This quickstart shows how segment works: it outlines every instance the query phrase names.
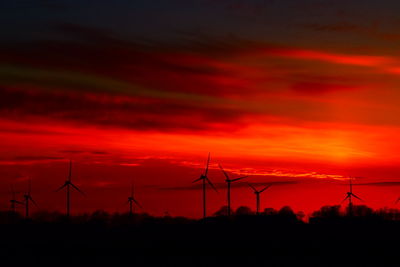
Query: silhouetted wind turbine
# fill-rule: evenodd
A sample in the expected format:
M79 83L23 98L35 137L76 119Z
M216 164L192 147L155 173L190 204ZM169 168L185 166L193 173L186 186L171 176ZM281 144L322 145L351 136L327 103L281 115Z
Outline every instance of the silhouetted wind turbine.
M83 195L85 194L76 186L71 182L72 170L72 162L70 159L69 170L69 174L67 179L63 185L55 191L57 192L64 188L65 186L66 190L66 214L68 218L70 214L70 187L72 187Z
M15 192L13 186L11 186L11 191L12 197L10 201L11 211L15 213L16 211L16 206L17 204L21 205L25 204L23 202L16 200Z
M132 184L131 190L131 194L128 198L127 204L128 202L129 204L129 214L132 215L133 213L134 204L135 204L141 208L142 208L142 207L134 197L134 187Z
M260 203L260 194L270 187L272 185L268 185L261 190L258 191L254 186L249 183L247 184L253 189L254 193L256 196L256 214L259 215Z
M225 182L227 183L227 194L228 212L228 216L232 215L231 214L231 208L230 210L231 204L231 199L230 195L231 183L234 182L238 181L247 177L249 176L245 176L233 179L230 179L228 175L224 170L220 164L219 165L219 166L221 170L225 176L226 178Z
M352 197L356 197L354 198L361 200L359 201L363 201L363 200L354 194L352 188L353 188L352 181L353 178L349 178L349 192L346 193L347 195L343 201L342 202L342 203L347 200L349 201L348 207L349 211L349 216L353 215L352 214L352 210L353 206L352 201Z
M28 190L26 194L24 194L25 204L25 217L28 218L29 218L29 202L32 202L37 208L37 205L35 201L33 199L31 195L31 181L29 178L28 185Z
M206 218L206 183L207 183L217 192L218 192L217 190L210 180L207 175L208 173L210 158L210 154L209 152L204 174L201 174L199 178L193 181L193 183L200 181L202 181L203 202L203 218Z

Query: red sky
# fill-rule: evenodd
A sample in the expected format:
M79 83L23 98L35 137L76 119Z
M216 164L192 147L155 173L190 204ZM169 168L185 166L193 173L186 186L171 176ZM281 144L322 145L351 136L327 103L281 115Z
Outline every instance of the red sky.
M271 26L272 37L267 37L263 27L259 25L251 33L246 12L255 12L248 6L241 15L233 6L223 10L232 18L242 16L244 29L233 27L234 23L219 26L217 33L183 33L178 39L163 36L163 40L147 39L137 35L124 38L118 33L102 29L101 23L49 23L55 31L52 35L39 27L33 37L24 32L20 36L8 35L8 42L0 46L0 175L0 209L7 209L11 184L20 194L25 190L28 177L32 178L33 195L42 210L62 210L64 203L64 194L52 192L66 179L69 158L73 160L73 180L88 196L73 195L73 213L104 209L108 211L126 211L125 203L133 180L136 186L137 198L149 213L160 216L166 211L173 215L201 216L201 190L191 183L203 170L208 152L212 152L210 178L220 189L219 195L209 190L209 215L225 203L225 192L222 173L216 167L219 162L233 175L250 175L248 181L260 186L275 183L262 197L262 208L288 205L308 213L324 205L339 204L346 192L346 177L356 177L355 193L366 200L365 204L375 208L393 205L399 194L399 114L400 56L393 47L399 38L393 27L398 23L384 16L362 22L360 14L337 14L326 21L298 13L295 20ZM238 184L233 189L233 208L243 205L254 207L254 196L246 184ZM296 35L282 34L281 27L294 31ZM309 21L299 23L297 19L308 17ZM157 33L157 29L149 28L149 32ZM224 34L227 27L233 34ZM202 24L203 29L213 28Z

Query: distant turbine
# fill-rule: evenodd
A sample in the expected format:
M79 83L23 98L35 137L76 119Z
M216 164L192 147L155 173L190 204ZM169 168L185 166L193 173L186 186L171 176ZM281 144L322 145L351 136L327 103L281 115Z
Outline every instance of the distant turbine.
M231 199L230 195L231 183L234 182L238 181L247 177L249 176L245 176L233 179L230 179L228 175L219 163L219 166L221 170L225 176L226 178L225 182L227 183L227 194L228 212L228 216L232 215L231 214L231 208L230 210L231 204Z
M268 185L261 190L259 191L253 186L249 183L247 184L253 189L254 193L256 196L256 214L259 215L260 203L260 194L270 187L272 185Z
M11 186L11 191L12 197L10 201L10 203L11 211L15 213L16 211L16 204L23 205L24 203L20 201L16 200L15 192L13 186Z
M29 178L28 185L28 190L26 194L24 194L25 204L25 218L29 218L29 202L32 202L37 208L37 205L35 201L33 199L31 195L31 181Z
M138 207L142 208L142 207L134 197L134 187L132 184L131 190L131 194L128 198L127 204L128 202L129 204L129 214L132 215L134 210L133 211L134 205L135 203Z
M349 201L348 208L349 216L352 216L353 206L352 201L352 197L356 197L354 198L361 200L359 201L363 201L363 200L354 194L352 189L353 185L352 184L352 179L354 178L349 178L349 192L346 193L347 195L343 201L342 202L342 203L347 200Z
M207 175L208 173L210 158L210 154L209 152L204 174L201 174L199 178L193 181L193 183L197 182L201 180L202 180L202 184L203 200L203 219L206 218L206 183L208 183L217 193L217 190L210 180L209 179Z
M69 217L70 215L70 187L72 187L83 195L85 195L80 189L71 182L72 170L72 162L70 159L69 170L69 174L67 179L63 185L55 191L57 192L64 188L65 186L66 190L66 216Z

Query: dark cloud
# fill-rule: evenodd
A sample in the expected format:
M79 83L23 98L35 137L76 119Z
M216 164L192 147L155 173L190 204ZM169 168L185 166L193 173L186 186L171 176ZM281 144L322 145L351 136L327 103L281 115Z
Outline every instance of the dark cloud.
M92 154L99 155L105 155L110 154L108 152L104 151L91 151Z
M68 121L72 123L77 123L119 127L140 130L180 130L206 130L213 127L213 123L234 121L242 116L241 111L237 110L212 107L204 109L200 107L192 107L191 103L181 102L168 102L157 100L133 99L121 99L110 96L89 97L79 94L68 94L34 91L29 92L18 90L0 90L2 94L0 101L0 113L5 117L20 120L36 117L45 117L48 119Z
M9 133L27 135L25 134L44 135L61 135L65 133L54 131L44 130L40 130L20 128L11 128L7 127L7 128L0 126L0 132L5 133ZM0 109L1 111L1 106ZM1 93L1 89L0 91Z
M165 190L169 191L170 189L171 191L178 190L176 191L183 190L201 190L202 188L202 183L197 183L199 184L195 184L187 186L181 186L173 187L175 186L167 187L155 187L160 190ZM298 184L302 181L295 181L291 180L293 181L280 181L262 182L252 183L253 186L259 187L269 185L277 186L284 185ZM232 183L231 186L233 188L238 188L249 187L247 183L245 182L239 182L235 183ZM226 183L213 183L216 188L219 189L225 189L226 187ZM207 189L212 190L210 187Z
M321 94L340 91L343 90L353 90L355 89L347 85L329 83L321 82L299 82L294 84L291 87L295 92L303 94L310 94L314 95L317 94Z
M110 153L106 151L91 151L75 150L62 150L58 152L61 152L59 153L72 154L80 154L89 153L95 155L107 155Z
M38 8L42 8L52 10L52 11L57 10L62 10L68 7L66 3L62 3L61 1L57 1L57 2L47 0L35 1L23 0L25 1L17 1L3 2L1 6L2 10L5 10L18 11L30 9L37 10Z
M396 41L400 40L400 34L396 31L389 30L392 27L396 27L395 23L390 23L392 25L386 29L376 21L372 21L365 22L365 20L363 24L357 24L346 22L341 22L324 24L318 23L312 23L304 25L304 28L319 32L338 33L346 33L351 35L364 36L377 40L386 41Z
M63 150L58 152L69 154L78 154L85 153L85 151L77 150Z
M220 86L215 81L229 77L234 77L234 73L214 66L213 60L209 56L192 54L193 47L186 50L181 47L157 46L139 44L114 37L111 32L70 24L58 24L57 30L73 36L81 41L42 41L29 44L24 43L0 46L0 52L4 60L0 75L3 86L0 104L0 111L4 117L19 120L31 116L82 123L106 126L113 126L143 130L161 129L168 130L182 129L195 130L207 129L214 124L236 120L242 116L243 110L225 106L219 107L218 101L224 101L214 97L223 95L225 90L232 92L241 88ZM122 99L117 97L127 97Z
M57 160L61 160L65 159L63 157L47 156L18 156L13 158L14 161L42 161Z
M400 181L386 181L384 182L378 182L362 183L358 183L354 185L365 186L400 186Z
M300 77L296 74L310 53L313 60L328 63L352 62L352 55L332 54L315 51L278 47L263 43L228 38L197 40L195 36L186 44L173 44L124 40L112 32L66 23L56 25L57 31L75 38L62 41L35 41L0 45L0 54L2 61L0 68L0 94L0 115L8 119L26 122L37 119L48 122L60 121L82 125L92 125L104 127L117 127L138 130L177 131L187 132L215 130L232 131L245 127L249 120L265 117L312 121L324 121L332 115L323 98L320 102L286 96L294 92L315 95L358 88L350 81L327 75L319 75L324 81L314 81L318 74ZM237 61L255 60L262 56L268 59L261 68L248 66ZM309 66L307 74L320 71ZM286 62L276 63L277 58ZM278 99L273 96L280 92ZM288 64L292 60L298 64ZM379 116L378 123L383 123Z
M359 26L355 24L346 22L340 22L336 23L327 24L313 23L304 25L305 28L311 29L317 31L337 32L359 32L362 28Z

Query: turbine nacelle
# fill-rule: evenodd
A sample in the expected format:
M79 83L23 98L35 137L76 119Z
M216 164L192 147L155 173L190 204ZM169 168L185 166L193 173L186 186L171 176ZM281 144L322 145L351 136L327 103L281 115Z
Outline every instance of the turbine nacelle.
M69 180L67 180L61 187L56 190L57 193L59 191L66 187L69 187L70 186L83 195L84 195L86 194L82 191L75 185Z
M72 162L70 159L69 166L69 172L67 180L64 183L61 187L60 187L55 191L57 192L65 188L67 189L66 192L66 214L68 218L70 214L70 186L77 191L83 195L85 195L86 194L82 191L75 185L71 182L72 172Z
M208 177L208 172L210 160L210 153L208 153L208 156L205 168L204 173L201 174L199 178L193 181L192 183L196 183L197 182L202 181L203 208L203 218L206 218L206 195L207 183L214 191L218 192L214 185L213 184Z
M214 185L208 177L207 175L208 173L209 164L210 158L210 154L209 154L206 166L205 173L200 175L200 177L192 182L193 183L195 183L199 181L203 181L204 183L208 183L214 191L218 192L218 191Z
M261 194L263 192L268 189L268 188L272 186L272 184L270 184L266 186L262 189L261 190L257 190L254 186L249 183L247 183L249 186L250 187L253 189L253 193L257 195Z
M219 167L223 173L226 179L225 180L226 183L229 183L241 180L248 177L249 176L244 176L237 178L233 179L232 180L226 172L221 165L220 163L219 166Z
M25 200L25 204L26 203L30 201L36 206L38 206L34 200L31 195L24 195Z
M353 204L351 203L352 197L353 197L359 200L364 202L365 201L353 193L353 189L352 178L350 178L349 181L349 190L346 194L346 196L343 200L342 203L347 200L349 200L349 205Z
M228 216L230 216L231 212L231 208L230 210L231 204L231 200L230 196L231 184L233 182L235 182L248 177L249 176L238 177L240 178L231 179L227 173L219 163L219 167L223 173L225 177L225 181L227 184L227 193L228 211Z
M130 206L130 213L132 213L132 203L135 203L138 207L142 208L142 207L136 199L135 200L134 193L134 186L132 183L131 190L131 194L127 199L127 205L129 202Z

